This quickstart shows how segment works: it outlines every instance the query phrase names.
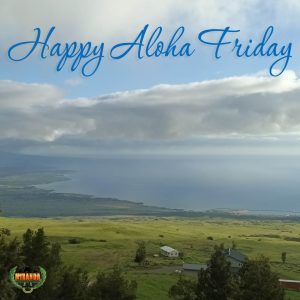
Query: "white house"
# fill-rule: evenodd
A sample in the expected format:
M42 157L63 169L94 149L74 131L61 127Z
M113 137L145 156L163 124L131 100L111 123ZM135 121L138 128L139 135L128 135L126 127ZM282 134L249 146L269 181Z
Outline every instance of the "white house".
M160 251L161 255L168 257L174 258L178 257L179 253L178 251L168 246L164 246L160 248Z

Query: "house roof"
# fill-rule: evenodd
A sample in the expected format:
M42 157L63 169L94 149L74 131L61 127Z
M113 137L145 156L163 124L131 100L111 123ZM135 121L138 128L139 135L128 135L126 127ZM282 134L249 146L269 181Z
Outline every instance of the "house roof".
M226 257L229 257L240 262L244 263L246 260L246 256L242 254L242 253L235 249L227 248L229 249L224 250L224 253Z
M162 250L169 253L175 251L177 252L178 251L168 246L164 246L160 248Z
M183 269L185 270L196 271L200 271L201 269L205 269L204 270L208 267L207 266L206 264L192 264L184 263L183 265Z
M279 282L294 283L299 283L300 285L300 281L296 280L281 279L279 279Z

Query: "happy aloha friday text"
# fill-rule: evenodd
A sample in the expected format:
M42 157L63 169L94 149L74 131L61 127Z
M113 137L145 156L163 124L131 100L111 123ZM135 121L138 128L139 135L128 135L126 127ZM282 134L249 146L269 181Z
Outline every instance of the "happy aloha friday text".
M104 42L94 44L90 41L86 42L59 42L53 40L54 31L58 30L54 26L45 31L38 27L34 29L34 34L32 38L18 42L10 46L7 52L8 59L15 62L21 62L27 60L32 56L37 55L41 60L55 59L56 69L58 72L67 67L73 72L77 70L85 77L91 77L100 69L104 59L108 57L114 60L120 60L132 55L138 60L151 59L163 57L190 57L200 52L201 47L206 47L212 51L214 58L218 60L225 59L228 53L237 58L246 58L267 57L272 59L271 65L267 65L270 76L280 76L287 68L292 56L292 41L282 45L274 40L274 26L270 26L263 31L261 37L256 40L249 38L246 43L242 43L240 35L242 30L234 29L228 26L224 28L214 28L201 31L193 42L186 42L185 38L186 30L184 26L180 26L170 36L170 40L163 40L162 35L164 29L160 26L152 28L147 24L141 29L133 39L120 42L107 49Z

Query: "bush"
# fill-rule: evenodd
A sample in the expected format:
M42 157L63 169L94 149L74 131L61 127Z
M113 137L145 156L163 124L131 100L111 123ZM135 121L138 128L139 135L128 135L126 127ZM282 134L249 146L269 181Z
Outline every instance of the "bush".
M137 285L136 281L130 281L124 277L121 271L117 266L111 273L98 273L96 280L89 286L88 293L88 300L114 300L112 299L121 300L132 300L136 299L136 295Z
M138 243L138 247L136 251L135 259L134 260L135 262L140 264L141 263L146 259L146 249L145 242L143 241L139 242Z
M75 238L72 238L68 240L69 244L80 244L80 240Z

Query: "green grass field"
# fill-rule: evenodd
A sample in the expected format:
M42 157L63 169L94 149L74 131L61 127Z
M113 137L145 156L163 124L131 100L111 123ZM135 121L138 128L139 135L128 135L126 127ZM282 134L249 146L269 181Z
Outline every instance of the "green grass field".
M161 300L168 299L167 293L170 286L177 280L179 275L172 273L152 273L151 269L165 265L182 264L182 260L178 259L172 260L160 257L153 257L154 254L159 253L159 247L166 244L184 252L184 262L206 262L212 251L214 245L222 243L229 247L234 240L240 250L250 258L263 254L270 258L273 269L280 274L281 278L300 280L300 224L296 223L279 221L258 221L246 220L240 221L215 218L204 218L192 219L182 218L125 217L121 218L86 218L38 219L0 218L0 227L5 227L10 229L13 235L20 237L27 228L36 229L42 226L50 240L60 242L63 250L62 254L64 262L68 264L73 264L89 271L92 277L99 270L108 270L118 263L125 271L128 277L138 281L138 299ZM133 261L137 245L136 242L142 240L146 241L149 265L147 268L138 267ZM287 252L287 260L284 265L281 261L281 255L283 251ZM287 295L292 299L300 299L299 294L292 292ZM78 244L71 244L67 241L71 238L76 238L81 242ZM208 240L209 235L214 240Z

